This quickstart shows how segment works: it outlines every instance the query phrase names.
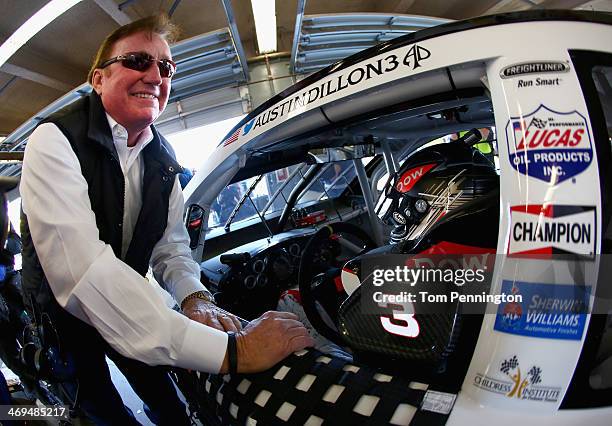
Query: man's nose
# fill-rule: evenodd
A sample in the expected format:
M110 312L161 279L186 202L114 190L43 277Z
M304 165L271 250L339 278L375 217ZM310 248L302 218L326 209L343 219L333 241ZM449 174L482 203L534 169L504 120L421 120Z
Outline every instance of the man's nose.
M154 62L145 72L143 79L144 82L151 84L161 85L161 84L163 80L160 73L159 66L157 62Z

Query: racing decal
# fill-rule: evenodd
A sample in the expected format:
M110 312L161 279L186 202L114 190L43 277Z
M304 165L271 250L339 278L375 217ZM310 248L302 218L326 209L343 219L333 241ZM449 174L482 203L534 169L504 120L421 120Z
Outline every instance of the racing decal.
M501 292L505 294L522 295L522 302L511 302L499 304L494 329L501 332L532 337L568 340L581 340L585 326L589 303L590 288L571 285L564 285L518 282L503 280Z
M404 68L414 70L422 66L422 63L431 57L431 52L421 45L413 44L403 57L393 53L348 69L334 77L322 80L319 84L306 90L294 94L285 99L280 103L258 115L245 126L245 136L250 131L269 124L289 114L299 108L304 107L333 94L341 92L352 86L358 85L371 79Z
M239 128L226 139L222 142L222 146L226 146L229 145L237 140L240 134L240 132L241 128Z
M554 78L546 78L538 77L534 79L517 79L517 88L523 88L542 87L559 86L562 80L560 77Z
M445 241L441 241L407 259L405 265L410 268L420 269L421 268L448 268L456 270L461 269L477 271L492 271L494 266L496 249L484 247L472 246Z
M252 129L254 124L255 124L255 119L251 119L246 125L245 123L243 135L247 135L251 130Z
M427 207L420 222L415 223L413 222L406 224L405 233L401 238L414 240L425 233L448 212L454 210L474 198L463 189L465 179L464 175L466 168L457 173L449 182L437 182L424 189L419 194L420 198L426 201ZM422 176L412 182L406 182L410 185L415 185ZM416 169L411 169L404 174L406 175ZM400 179L396 188L398 188L403 179ZM392 232L391 238L395 238ZM409 178L413 179L412 174Z
M396 189L401 193L409 192L415 184L430 170L438 164L433 163L419 166L406 171L400 178L397 183Z
M377 304L382 308L390 308L392 312L391 316L383 315L379 316L380 323L384 330L389 333L392 334L410 339L418 337L421 332L421 327L415 316L414 304L409 301L389 303L383 302L382 301Z
M552 184L556 184L572 178L584 171L592 162L593 154L590 133L584 116L575 110L567 112L557 112L541 104L533 113L518 117L511 117L506 126L506 133L510 165L520 173Z
M446 241L442 241L417 254L439 255L454 254L458 255L477 254L481 254L485 255L483 258L483 264L488 264L492 266L488 255L497 253L494 248L473 246Z
M570 68L568 62L556 61L541 61L537 62L528 62L511 65L502 69L499 76L504 79L522 75L535 74L568 72Z
M485 374L477 373L474 379L473 385L479 388L492 393L500 394L513 399L547 402L558 402L561 396L561 387L547 386L545 380L545 373L541 364L533 364L521 365L520 361L517 355L512 355L505 358L498 364L496 368L492 368Z
M359 275L359 268L355 265L351 265L351 267L344 266L341 272L341 280L343 289L349 296L361 285L361 281Z
M546 204L544 205L527 205L511 206L510 211L510 233L508 247L508 254L544 254L548 255L568 253L593 256L595 252L596 234L596 211L594 206L579 206Z
M451 393L442 392L431 390L427 390L422 402L421 410L428 411L441 414L446 415L450 414L454 405L456 399L456 395Z

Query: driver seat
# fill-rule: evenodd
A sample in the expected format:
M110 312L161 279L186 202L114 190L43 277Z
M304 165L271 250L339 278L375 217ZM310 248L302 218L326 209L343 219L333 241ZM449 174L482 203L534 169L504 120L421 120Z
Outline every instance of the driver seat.
M499 190L494 190L489 194L465 204L445 216L420 238L382 247L351 260L344 268L343 285L351 271L357 276L360 284L340 307L338 314L339 330L345 344L354 351L355 359L371 364L383 366L393 373L430 382L440 380L452 389L459 389L475 346L483 315L465 315L465 307L460 302L438 303L423 302L417 297L411 308L406 304L387 303L384 307L373 300L375 291L391 290L390 294L397 294L407 290L419 297L419 291L430 291L435 284L418 282L412 287L406 287L405 283L390 285L374 286L371 273L376 269L394 268L402 264L414 268L422 266L440 268L450 260L459 265L481 265L487 269L487 276L492 273L496 250L499 225ZM411 309L419 326L418 336L398 334L394 331L408 326L407 315ZM468 290L472 293L489 292L488 282L486 278L482 286ZM449 295L447 287L441 293ZM393 326L385 328L384 321Z

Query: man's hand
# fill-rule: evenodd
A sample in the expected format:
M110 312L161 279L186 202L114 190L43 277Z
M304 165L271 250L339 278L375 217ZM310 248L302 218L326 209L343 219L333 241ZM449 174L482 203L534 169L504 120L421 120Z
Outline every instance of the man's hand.
M212 327L221 331L239 331L242 327L240 321L233 315L223 310L210 302L195 298L195 299L188 300L183 308L183 313L190 319Z
M252 321L240 332L236 334L237 344L237 369L239 373L249 373L263 371L271 367L292 353L313 345L314 343L307 330L293 313L269 311ZM221 374L229 371L227 354L222 366Z

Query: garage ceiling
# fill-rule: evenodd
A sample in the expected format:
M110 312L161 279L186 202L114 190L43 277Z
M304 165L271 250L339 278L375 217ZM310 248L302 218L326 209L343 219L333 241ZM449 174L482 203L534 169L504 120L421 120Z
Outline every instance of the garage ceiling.
M159 12L170 13L173 21L182 28L181 40L199 36L208 40L203 34L212 33L222 38L231 32L236 44L220 63L236 68L236 63L240 64L240 54L249 59L258 55L253 17L250 0L84 0L59 17L38 33L0 68L0 137L8 135L46 106L82 85L85 80L90 62L103 38L120 25ZM312 34L313 28L319 21L312 15L350 13L384 14L389 16L409 14L448 19L463 19L486 14L538 8L584 8L600 10L612 10L611 0L352 0L276 0L278 51L290 53L293 49L292 64L298 72L310 72L322 64L307 63L306 55L316 41ZM0 42L4 41L32 15L48 2L44 0L30 0L24 1L0 0ZM339 55L352 53L350 33L360 21L358 15L348 16L338 28L349 44L340 44ZM220 83L230 85L240 81L242 69L233 69L235 78ZM371 43L394 35L388 31L371 35ZM379 31L385 27L383 21L370 23ZM197 66L191 74L193 81L198 81ZM300 37L294 37L297 15Z

